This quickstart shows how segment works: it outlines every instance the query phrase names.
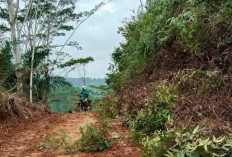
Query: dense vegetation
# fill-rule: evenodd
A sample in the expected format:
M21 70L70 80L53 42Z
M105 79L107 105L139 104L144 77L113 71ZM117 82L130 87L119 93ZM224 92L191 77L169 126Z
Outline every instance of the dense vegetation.
M124 117L125 123L131 127L134 139L143 144L145 155L150 156L232 156L232 145L230 129L232 122L232 87L232 22L231 18L232 14L232 0L226 0L216 1L212 0L147 0L144 10L140 12L129 20L126 20L124 26L119 28L119 32L125 37L126 41L122 43L112 54L112 58L114 62L110 67L111 73L109 73L107 82L114 90L114 95L106 98L99 105L111 114L108 116L115 117L119 115ZM153 135L148 137L145 135Z
M60 69L63 73L67 73L77 68L83 67L84 78L85 76L85 65L95 60L91 57L83 58L73 58L69 53L64 50L65 47L72 47L76 50L80 50L82 49L76 41L71 41L71 38L80 25L98 10L106 2L101 2L89 10L77 11L76 9L78 2L77 0L68 0L70 1L56 0L52 1L48 0L31 0L27 1L17 0L0 1L0 21L1 19L0 28L0 96L1 114L7 117L20 112L17 110L24 108L23 110L29 114L36 112L37 106L29 111L26 107L22 107L22 104L40 104L44 110L43 112L49 110L48 105L49 96L55 89L66 88L72 85L63 78L54 74L54 70ZM63 43L58 44L54 41L58 41L62 37ZM28 116L22 115L21 116L26 118ZM20 99L21 103L17 100Z

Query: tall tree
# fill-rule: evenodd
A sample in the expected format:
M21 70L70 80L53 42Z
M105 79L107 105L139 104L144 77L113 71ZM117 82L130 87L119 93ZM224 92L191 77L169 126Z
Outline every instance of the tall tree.
M8 18L10 26L11 35L11 39L13 44L13 49L15 60L15 65L17 80L17 89L20 94L24 93L23 92L21 77L22 75L20 71L21 55L21 50L19 44L18 44L20 40L21 32L19 28L19 26L17 22L17 17L19 9L19 0L16 1L16 4L14 4L13 0L7 0L7 5L9 14L9 18Z

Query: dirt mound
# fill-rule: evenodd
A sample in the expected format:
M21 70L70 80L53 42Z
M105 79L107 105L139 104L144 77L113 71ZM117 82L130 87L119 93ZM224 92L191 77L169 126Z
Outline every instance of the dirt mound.
M46 107L43 103L34 103L34 104L29 102L25 99L17 97L14 94L0 93L0 117L1 119L5 119L15 117L19 117L23 119L26 119L31 118L36 114L44 113L47 111L48 111Z

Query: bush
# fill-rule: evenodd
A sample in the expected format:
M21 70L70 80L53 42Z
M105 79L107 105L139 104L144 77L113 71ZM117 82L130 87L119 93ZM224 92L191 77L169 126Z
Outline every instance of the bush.
M163 105L159 104L152 104L151 102L147 102L145 105L145 108L142 109L138 111L137 115L134 120L131 120L127 123L129 123L130 127L136 131L140 131L146 133L152 133L157 130L165 130L165 124L170 117L171 115L170 110L166 109Z
M48 134L45 138L43 142L40 143L36 146L40 149L55 149L61 146L67 146L71 140L70 136L69 138L68 136L64 129L62 128L59 130L58 131L52 128L50 129L53 129L52 133Z
M116 96L112 95L110 96L109 96L105 98L98 104L97 109L99 113L100 116L106 118L116 118L120 113L121 108L121 104Z
M111 139L109 136L108 129L104 127L99 128L99 129L97 128L91 124L90 124L80 128L81 135L82 135L81 139L77 140L72 146L67 147L68 150L72 152L85 151L90 152L101 151L110 147L111 145Z
M205 71L194 69L188 70L179 70L175 75L173 78L173 83L175 83L179 93L182 94L186 95L195 93L206 94L211 94L220 92L221 94L223 91L224 85L223 80L222 73L218 71Z
M179 96L178 95L177 86L171 87L173 86L167 86L163 84L161 87L160 83L158 87L156 86L155 88L153 85L154 95L155 93L154 99L159 103L163 104L165 106L169 106L176 101L176 100Z
M213 136L213 137L207 134L204 128L204 127L197 126L196 128L192 130L184 129L173 129L169 130L166 132L157 132L155 133L153 138L148 137L144 138L142 142L145 148L144 147L144 152L145 152L144 156L155 157L163 156L174 157L202 157L200 156L209 157L221 157L225 156L226 157L230 157L232 154L232 136L231 132L226 135L221 136L217 138Z

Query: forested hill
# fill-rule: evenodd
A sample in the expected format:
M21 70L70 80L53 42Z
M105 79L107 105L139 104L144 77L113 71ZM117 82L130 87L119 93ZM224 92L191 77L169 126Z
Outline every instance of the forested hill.
M92 85L98 86L101 85L106 85L105 80L105 78L91 78L87 77L86 80L86 84L87 86ZM83 86L83 78L76 78L66 77L65 79L69 82L75 87L79 87Z

